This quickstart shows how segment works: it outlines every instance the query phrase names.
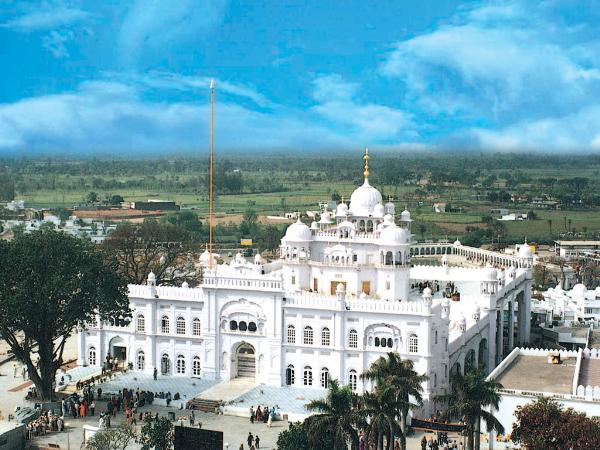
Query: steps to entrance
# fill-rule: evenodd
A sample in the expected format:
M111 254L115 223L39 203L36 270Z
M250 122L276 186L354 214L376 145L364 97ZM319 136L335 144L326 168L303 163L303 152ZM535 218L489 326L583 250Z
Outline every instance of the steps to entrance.
M220 402L227 403L245 394L253 389L256 385L254 378L247 378L238 378L228 381L224 381L210 388L197 397L192 400L192 405L195 409L206 410L201 408L209 408L208 411L213 412L216 406L218 406Z
M191 401L191 405L190 409L199 410L205 412L209 412L214 413L221 403L219 401L202 399L203 398L195 398Z

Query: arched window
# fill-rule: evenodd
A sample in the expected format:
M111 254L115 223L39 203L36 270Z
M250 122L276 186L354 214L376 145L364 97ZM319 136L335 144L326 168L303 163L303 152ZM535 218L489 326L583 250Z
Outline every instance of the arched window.
M249 322L248 325L248 331L252 332L256 332L257 330L257 326L255 322Z
M321 383L321 387L328 389L329 379L329 372L328 368L324 367L321 371L321 375L320 379Z
M161 332L164 334L168 334L170 331L170 322L168 316L163 316L161 319Z
M330 346L330 332L329 328L325 327L324 327L321 332L321 345L324 346Z
M183 335L186 333L185 319L181 316L177 318L176 323L176 334Z
M194 356L193 360L192 373L193 376L200 376L201 372L201 366L200 359L198 356Z
M176 368L177 374L185 374L185 369L186 371L185 364L185 357L182 355L178 355L177 358Z
M137 317L137 332L145 332L145 319L144 315L140 314Z
M313 331L312 327L308 326L304 327L303 339L303 343L306 345L312 345L313 343Z
M379 337L375 337L375 338L374 342L376 347L379 347L380 345L380 339Z
M292 325L288 325L287 330L287 343L290 344L295 344L295 327Z
M144 370L145 366L145 355L144 351L140 350L139 352L138 350L136 361L137 359L137 370Z
M357 379L358 379L356 370L353 369L349 371L348 379L348 383L352 390L356 390L357 388Z
M408 349L409 353L418 353L418 339L417 335L413 333L409 335L409 341L408 345L409 347Z
M230 321L230 330L232 331L236 331L238 329L238 325L236 321L235 320L231 320L233 321Z
M438 332L439 331L435 330L435 336L434 343L437 344L438 342Z
M357 348L358 346L358 334L356 330L352 329L349 331L349 335L348 346L351 348Z
M381 342L381 347L385 347L384 348L387 346L387 342L385 338L381 338L380 344Z
M295 381L295 375L294 366L289 364L286 370L286 385L293 385Z
M194 318L192 323L193 327L192 328L192 332L194 336L200 336L201 334L201 324L200 319L196 317L197 318Z
M313 382L312 368L310 366L306 366L304 367L303 378L303 385L308 386L312 386Z
M247 323L244 321L240 321L239 324L239 330L244 332L247 331Z
M88 351L88 361L89 365L94 366L96 365L96 351L95 347L90 347Z
M390 348L394 347L393 346L393 342L392 338L388 338L387 341L387 346Z

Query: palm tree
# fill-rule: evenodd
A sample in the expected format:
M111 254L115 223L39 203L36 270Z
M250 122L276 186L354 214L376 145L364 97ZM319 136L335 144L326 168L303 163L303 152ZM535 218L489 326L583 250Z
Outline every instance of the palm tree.
M306 419L309 440L316 441L318 437L324 434L332 436L333 442L333 450L347 450L348 444L351 443L351 448L355 449L358 444L358 433L356 427L360 422L360 417L357 411L353 409L354 394L349 386L340 387L338 380L330 380L327 395L325 399L314 400L305 405L306 410L318 412Z
M394 394L391 390L383 390L377 389L373 392L367 392L362 396L360 401L361 407L360 412L361 416L364 420L363 427L365 430L365 440L367 444L376 443L377 450L384 450L383 443L384 436L386 436L387 442L387 450L393 450L394 444L394 435L401 434L401 431L396 419L395 399Z
M435 399L447 403L447 412L450 417L460 418L465 421L467 436L467 450L480 450L480 422L482 418L485 422L488 430L495 429L499 434L504 434L504 428L492 413L483 408L489 407L493 410L497 410L500 399L498 390L502 388L501 384L493 380L487 380L485 372L480 368L469 371L463 375L460 371L451 376L451 392Z
M424 375L420 375L415 371L411 360L402 360L398 353L388 352L385 357L381 357L372 364L369 369L362 374L361 378L370 380L375 382L381 393L385 392L389 390L393 393L396 416L400 417L401 441L401 449L406 450L406 422L409 411L413 408L423 404L422 392L423 388L422 383L426 381L428 377Z
M549 230L551 236L552 234L552 223L553 223L552 219L547 219L547 223L549 227Z

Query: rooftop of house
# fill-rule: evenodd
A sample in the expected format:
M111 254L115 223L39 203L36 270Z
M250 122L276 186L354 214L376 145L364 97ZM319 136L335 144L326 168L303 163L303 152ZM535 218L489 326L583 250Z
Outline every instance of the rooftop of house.
M547 355L533 356L519 354L499 375L495 380L503 385L503 389L515 390L564 394L570 394L572 391L572 385L576 362L576 357L563 358L560 364L549 364Z

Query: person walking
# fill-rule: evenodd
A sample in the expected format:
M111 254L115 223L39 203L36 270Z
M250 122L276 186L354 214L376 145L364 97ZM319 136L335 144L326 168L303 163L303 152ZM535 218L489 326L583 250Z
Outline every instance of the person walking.
M254 444L255 448L258 450L260 447L260 439L258 435L255 437Z
M90 404L90 408L91 416L94 416L95 414L95 403L93 399Z
M254 438L251 432L249 432L247 439L248 448L249 447L251 447L254 440Z
M157 373L157 369L155 366L153 373L153 378L156 382L157 379L157 377L158 371Z

